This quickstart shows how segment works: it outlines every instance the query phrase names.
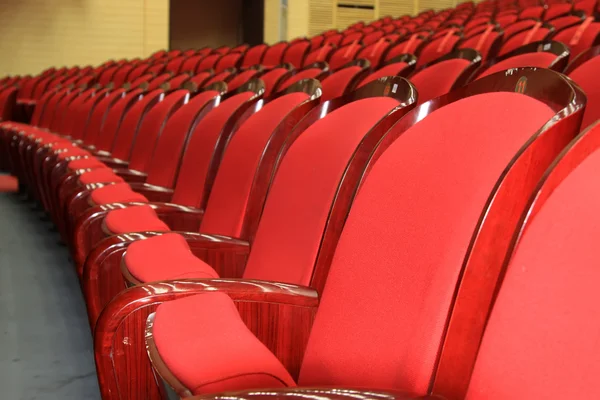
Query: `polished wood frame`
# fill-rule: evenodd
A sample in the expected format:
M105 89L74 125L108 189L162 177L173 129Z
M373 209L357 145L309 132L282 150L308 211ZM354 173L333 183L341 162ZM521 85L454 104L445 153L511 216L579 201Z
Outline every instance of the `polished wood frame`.
M378 122L366 135L350 161L339 185L335 200L332 205L322 241L318 253L312 278L311 287L321 290L324 285L335 248L351 205L358 188L358 183L373 152L391 126L409 111L416 103L416 91L408 81L399 77L381 78L348 95L328 101L311 111L297 126L289 138L289 143L278 157L277 165L292 142L307 128L330 112L350 102L358 99L384 95L396 98L400 101L399 105ZM167 289L174 296L164 300L156 300L144 289L150 286L173 287L173 282L159 282L140 284L125 269L121 269L131 283L136 286L121 293L107 305L97 322L95 338L98 372L101 380L114 379L116 369L117 379L126 379L123 374L130 373L115 366L114 349L108 350L107 346L120 341L114 337L119 334L114 327L122 327L134 324L139 327L156 306L164 301L191 295L218 280L196 279L176 281L186 285L187 289L178 294ZM302 354L312 322L300 317L306 322L305 329L294 331L293 338L295 346L287 347L280 347L281 337L269 339L272 349L294 374L298 373ZM201 240L195 242L187 240L195 254L200 248L209 248L213 251L221 251L222 247L218 242L225 238L210 235L192 234ZM233 289L240 283L240 288L257 283L259 287L264 283L268 286L277 285L313 293L313 289L302 288L292 285L257 281L235 280L229 275L227 280ZM201 256L221 273L233 272L229 265L222 265L226 251L211 260ZM139 349L129 353L128 357L133 357L148 374L149 365L143 368L143 363L148 361ZM248 244L232 242L236 239L228 239L230 245L236 246L234 251L248 250ZM139 302L132 299L143 294L147 300L141 301L147 305L142 308L138 307ZM132 306L126 314L119 312L123 307L123 300ZM155 398L150 393L144 393L145 398ZM274 323L274 317L268 320L270 325ZM286 331L287 324L280 327ZM152 302L152 306L148 308L148 301ZM290 354L291 347L295 350ZM221 290L216 288L209 290Z

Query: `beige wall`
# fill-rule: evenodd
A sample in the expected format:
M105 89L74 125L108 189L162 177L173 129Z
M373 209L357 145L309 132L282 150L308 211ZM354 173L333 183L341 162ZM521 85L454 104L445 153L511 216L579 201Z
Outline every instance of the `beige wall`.
M299 37L308 36L309 32L309 0L288 0L287 26L287 30L284 36L280 38L280 26L281 22L280 11L281 0L264 0L264 41L269 44L275 43L281 40L290 40Z
M170 33L170 48L175 49L201 48L205 46L218 47L223 45L234 46L242 42L242 17L241 13L243 0L171 0Z
M0 68L0 76L11 74L37 73L50 66L98 64L112 58L130 58L146 56L157 50L168 47L168 0L0 0Z

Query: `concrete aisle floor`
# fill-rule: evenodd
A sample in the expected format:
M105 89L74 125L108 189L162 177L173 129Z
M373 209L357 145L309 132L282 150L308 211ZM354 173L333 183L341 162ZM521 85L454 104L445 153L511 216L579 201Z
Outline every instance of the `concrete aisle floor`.
M100 399L95 372L91 336L79 284L65 247L59 244L59 236L47 219L42 219L42 212L33 208L33 204L14 193L0 193L0 398L4 400L63 399Z

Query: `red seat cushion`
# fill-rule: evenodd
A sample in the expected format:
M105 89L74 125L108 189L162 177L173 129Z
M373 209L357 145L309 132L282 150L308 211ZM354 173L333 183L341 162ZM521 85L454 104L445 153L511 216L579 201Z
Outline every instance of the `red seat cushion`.
M91 194L91 199L98 205L120 202L148 202L147 198L141 194L134 192L127 183L114 183L116 184L109 185L93 190Z
M107 229L114 234L119 234L131 232L154 231L169 231L170 229L164 222L160 220L153 208L144 204L139 206L133 206L110 211L106 216L104 221Z
M85 185L95 183L126 182L123 178L114 173L112 169L107 167L103 168L98 168L88 172L83 173L79 177L80 182Z
M385 66L378 70L372 73L362 80L358 87L361 87L367 84L380 78L391 76L395 76L402 72L408 65L407 63L403 62L398 62Z
M74 170L90 168L100 168L104 167L108 168L107 166L95 157L90 157L86 158L83 158L70 161L68 165L68 169Z
M344 95L352 82L361 72L363 68L356 66L351 66L340 70L331 75L321 82L323 93L321 99L322 102L328 100Z
M78 147L72 146L70 147L65 147L65 151L63 151L58 154L58 158L61 160L68 159L66 158L77 156L90 156L91 154L90 152L84 149Z
M193 254L185 240L180 234L170 233L134 242L128 248L124 258L125 265L130 273L141 282L147 282L187 278L219 278L217 272Z
M461 59L450 59L432 65L412 76L410 80L417 88L419 104L448 93L460 75L470 64L469 60Z
M596 74L600 67L600 57L596 56L581 65L569 74L569 77L579 84L586 94L587 99L587 103L581 128L584 129L600 118L600 82L596 80L597 78Z
M508 58L493 65L483 72L479 77L480 78L490 75L497 72L519 67L536 67L547 68L556 60L557 56L551 53L545 52L535 52L531 53L527 53Z
M158 352L168 368L194 395L261 387L277 388L295 385L294 381L280 362L248 329L242 320L233 301L225 293L206 293L161 304L156 311L153 329L153 335Z
M311 78L315 78L323 72L323 70L316 68L310 68L299 72L291 77L287 79L281 84L279 89L282 90L301 80Z

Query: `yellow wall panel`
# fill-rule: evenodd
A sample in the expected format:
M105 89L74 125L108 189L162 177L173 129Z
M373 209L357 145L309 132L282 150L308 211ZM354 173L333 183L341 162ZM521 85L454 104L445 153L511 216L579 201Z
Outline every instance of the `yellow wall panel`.
M0 75L15 74L37 73L51 66L99 64L109 59L144 57L159 49L168 48L168 0L0 0L0 38L0 51L3 56L0 60Z
M290 40L299 37L309 36L309 10L310 12L309 0L288 0L288 12L287 35L287 39Z
M264 0L264 42L268 44L273 44L280 41L280 0Z

